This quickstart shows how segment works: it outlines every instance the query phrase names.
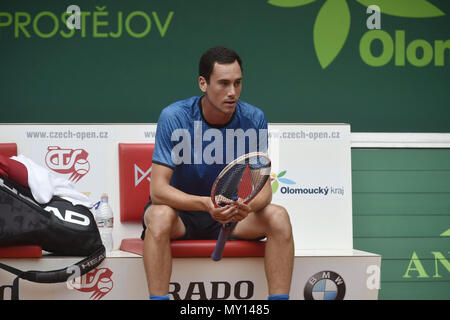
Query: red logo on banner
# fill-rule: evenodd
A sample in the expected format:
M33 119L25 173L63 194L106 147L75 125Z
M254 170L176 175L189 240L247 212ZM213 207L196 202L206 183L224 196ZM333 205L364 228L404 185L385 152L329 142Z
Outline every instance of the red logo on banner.
M99 269L94 269L93 271L89 272L81 277L81 283L74 287L77 291L86 292L93 292L89 299L97 300L101 299L113 289L113 282L111 278L113 273L110 269L106 268L101 268Z
M139 143L133 144L119 143L119 167L120 189L120 216L121 222L130 221L140 221L145 207L149 200L152 165L152 160L154 144L146 143Z
M45 162L48 168L56 172L63 174L71 174L69 179L77 183L82 177L88 173L90 169L90 165L87 159L88 153L83 149L63 149L57 146L49 146L48 151L46 155Z

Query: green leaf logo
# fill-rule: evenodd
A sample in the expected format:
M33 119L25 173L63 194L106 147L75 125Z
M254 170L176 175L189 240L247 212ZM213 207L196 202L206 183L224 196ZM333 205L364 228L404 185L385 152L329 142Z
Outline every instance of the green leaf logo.
M288 171L284 170L286 171L283 171L277 175L277 178L283 177L286 173Z
M284 177L287 172L287 170L284 170L277 175L273 173L272 172L270 178L272 182L271 189L272 187L272 194L276 193L277 189L278 190L280 182L284 184L292 185L296 184L296 182L292 180L285 178Z
M277 191L279 186L279 183L276 179L272 184L271 186L272 190L272 194L273 194Z
M316 19L314 27L314 45L319 62L324 70L337 56L345 44L350 28L350 12L346 0L334 0L332 1L327 1L320 10Z
M319 11L314 24L313 35L314 45L317 57L322 69L327 68L336 58L341 51L345 44L350 31L351 17L349 8L346 0L326 0ZM367 7L371 5L378 5L382 13L399 17L416 18L424 18L435 17L445 15L441 10L426 0L355 0L359 3ZM313 2L317 0L270 0L267 2L271 5L284 8L290 8L302 6Z

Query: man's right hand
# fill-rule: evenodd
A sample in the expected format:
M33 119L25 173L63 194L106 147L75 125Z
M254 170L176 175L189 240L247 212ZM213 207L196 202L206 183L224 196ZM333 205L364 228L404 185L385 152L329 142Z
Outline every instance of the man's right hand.
M211 198L207 197L204 197L204 201L206 209L206 211L210 213L211 217L215 220L223 224L233 221L233 217L238 213L238 209L233 205L224 205L226 206L216 208L212 202Z

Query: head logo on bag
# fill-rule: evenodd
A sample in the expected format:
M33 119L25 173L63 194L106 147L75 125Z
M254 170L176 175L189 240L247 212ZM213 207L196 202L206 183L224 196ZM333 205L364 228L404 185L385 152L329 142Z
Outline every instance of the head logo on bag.
M83 226L89 226L90 222L89 217L80 213L73 211L67 209L67 210L62 209L62 211L58 208L50 206L46 206L44 209L49 212L53 213L56 217L65 222L77 224Z

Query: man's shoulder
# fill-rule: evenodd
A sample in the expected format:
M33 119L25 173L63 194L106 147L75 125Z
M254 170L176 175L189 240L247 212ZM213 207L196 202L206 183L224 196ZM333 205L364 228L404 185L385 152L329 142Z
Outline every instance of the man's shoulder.
M193 116L194 118L195 106L198 102L199 97L193 97L177 101L165 107L161 112L160 117L158 122L163 121L175 121L177 118L181 121L190 120Z
M195 96L189 98L177 101L165 107L162 111L162 113L170 113L175 115L181 112L191 111L193 105L195 105L198 101L199 97Z
M251 104L241 100L239 100L240 112L242 116L250 120L258 121L265 120L265 115L263 111L259 108Z

